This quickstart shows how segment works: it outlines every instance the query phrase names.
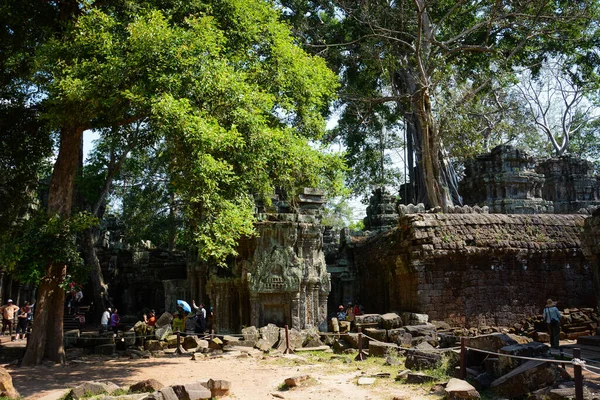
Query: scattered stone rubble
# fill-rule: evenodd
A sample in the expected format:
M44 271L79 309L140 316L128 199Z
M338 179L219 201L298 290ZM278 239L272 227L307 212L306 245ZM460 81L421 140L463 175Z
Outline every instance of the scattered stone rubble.
M492 388L499 396L516 397L544 389L543 394L555 389L568 392L568 374L557 364L535 361L528 362L510 357L512 355L545 358L549 356L545 333L545 325L540 316L531 317L511 327L455 328L442 321L429 321L428 315L409 312L358 315L353 322L331 319L330 332L320 332L315 328L301 330L289 329L289 350L327 349L326 345L352 362L348 354L357 354L361 345L364 355L384 358L387 365L399 365L404 355L404 370L395 379L411 383L437 382L437 378L427 375L427 370L443 367L452 373L460 363L460 337L466 337L466 347L501 354L497 356L469 350L466 358L468 379L472 386L465 382L454 380L445 387L446 398L479 398L478 390ZM244 328L241 335L220 335L213 337L182 336L178 343L176 335L154 332L154 337L141 340L133 328L122 337L103 336L95 333L66 332L65 342L69 344L68 354L74 354L73 350L83 349L89 353L127 357L134 359L170 355L176 356L178 344L183 355L195 360L227 353L242 357L262 357L263 353L282 354L287 347L285 329L270 324L261 328L251 327ZM188 399L187 394L193 392L195 397L205 393L208 397L228 392L230 384L224 381L208 381L203 383L164 387L157 381L143 381L129 388L129 392L143 392L146 399L169 400ZM591 308L563 309L562 337L572 339L593 333L598 325L599 317ZM76 400L81 393L110 393L120 389L111 384L87 382L85 388L74 388L71 395ZM303 385L308 378L297 376L285 381L288 387ZM150 333L144 329L144 337Z

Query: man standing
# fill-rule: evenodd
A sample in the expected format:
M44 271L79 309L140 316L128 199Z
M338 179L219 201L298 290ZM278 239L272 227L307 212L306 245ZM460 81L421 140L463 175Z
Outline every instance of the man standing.
M193 301L193 307L196 311L197 320L196 321L197 325L196 329L196 333L199 333L203 334L206 330L206 309L204 308L202 302L198 307L195 303L195 301Z
M102 315L101 319L101 323L102 333L104 333L108 331L108 325L110 318L111 310L112 312L111 308L107 308Z
M547 301L546 307L544 308L543 315L544 320L547 324L550 335L551 348L555 349L559 349L560 323L561 314L556 306L556 304L553 300L549 299Z
M18 306L14 305L12 299L9 299L6 306L0 307L0 312L1 310L3 319L2 321L2 334L4 334L7 326L11 337L12 337L13 331L13 324L15 313L19 310Z

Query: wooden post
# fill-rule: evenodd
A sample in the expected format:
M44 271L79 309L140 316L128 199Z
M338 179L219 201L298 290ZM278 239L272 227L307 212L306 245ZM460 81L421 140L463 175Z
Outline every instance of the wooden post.
M176 333L177 339L177 343L176 354L183 354L183 353L180 346L180 332L178 328L178 331Z
M214 338L214 329L211 329L210 340L213 340Z
M583 384L582 365L574 365L574 370L575 392L575 400L584 400L583 391ZM580 348L573 348L573 358L581 360L581 352Z
M466 347L466 339L465 337L461 337L461 342L460 363L460 378L463 380L467 379L466 378L466 352L467 354Z
M291 349L290 345L289 336L289 330L288 325L285 325L285 333L286 345L286 349L284 350L284 354L292 354L295 352Z
M359 350L357 356L355 357L355 361L363 361L366 359L366 355L363 351L362 340L362 331L361 327L358 327L358 342Z

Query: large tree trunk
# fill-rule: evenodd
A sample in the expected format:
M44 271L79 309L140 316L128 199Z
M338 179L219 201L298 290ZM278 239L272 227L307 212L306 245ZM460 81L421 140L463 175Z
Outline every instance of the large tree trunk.
M25 355L21 365L31 365L40 364L44 358L60 363L64 363L65 359L63 340L63 324L65 292L60 286L66 275L66 265L49 264L46 268L46 272L38 289L34 325ZM83 129L79 127L66 127L61 130L61 138L59 152L54 168L49 190L48 205L48 212L51 216L58 215L62 218L68 218L71 213L73 191L79 156L79 146Z
M98 257L97 256L95 245L96 243L96 236L94 233L94 228L88 228L83 232L81 244L81 248L84 258L85 264L91 267L90 275L93 291L93 297L95 305L95 316L99 316L107 307L112 307L108 293L108 285L104 282L103 275Z

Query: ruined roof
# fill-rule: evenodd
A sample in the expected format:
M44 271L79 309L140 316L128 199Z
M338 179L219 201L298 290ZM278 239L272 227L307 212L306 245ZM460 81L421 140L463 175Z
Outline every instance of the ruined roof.
M580 251L580 238L586 216L575 214L539 214L531 215L481 214L477 213L465 214L421 213L401 216L397 227L368 241L368 246L379 249L383 253L388 253L391 249L385 247L395 247L397 252L399 246L405 248L415 257L432 257L461 253L465 254L496 253L528 253L544 251L558 252L571 251Z

